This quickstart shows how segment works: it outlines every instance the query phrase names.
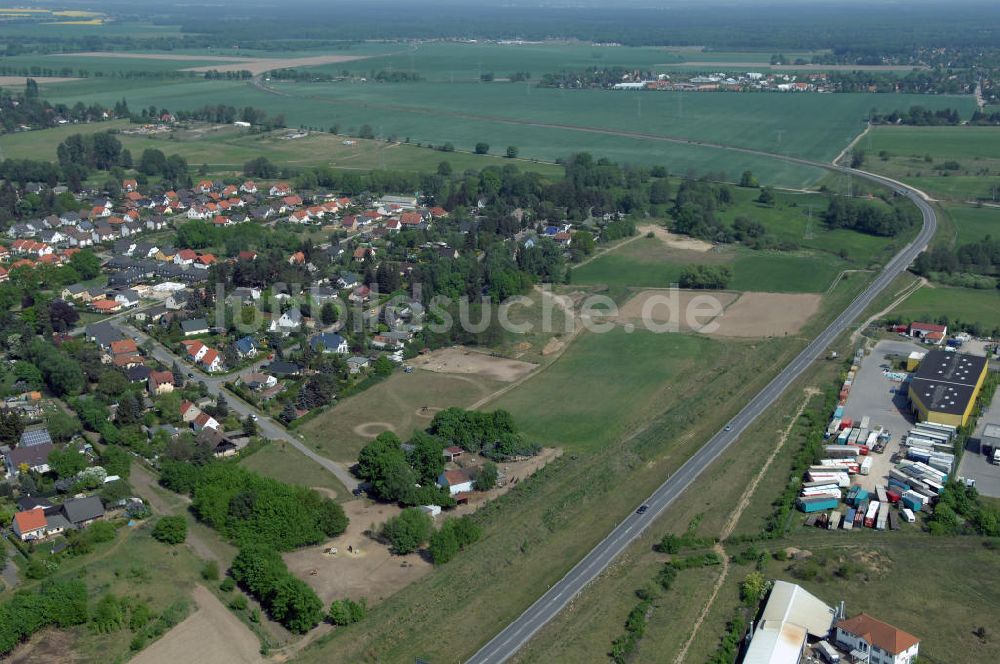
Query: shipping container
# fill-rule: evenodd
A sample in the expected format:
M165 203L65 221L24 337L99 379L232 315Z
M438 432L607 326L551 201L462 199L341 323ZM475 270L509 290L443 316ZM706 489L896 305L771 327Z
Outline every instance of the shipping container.
M841 520L843 515L838 511L831 511L829 516L828 525L828 530L836 530L840 525Z
M843 418L841 422L841 430L848 429L848 430L853 428L853 420L850 418Z
M837 406L835 409L834 413L834 417L838 419L842 418L844 413L844 409L843 406Z
M881 486L876 486L876 492L877 498L880 503L886 503L888 499L887 498L885 488Z
M881 430L877 430L873 431L870 431L868 437L864 443L867 447L871 448L875 447L879 439L880 434Z
M870 426L870 417L868 416L864 416L861 418L860 427L863 429L868 429Z
M864 519L864 523L865 527L873 528L876 524L877 517L879 510L879 501L871 501L868 506Z
M886 495L889 502L894 504L898 503L902 495L902 491L890 489L886 491Z
M880 503L880 504L876 519L876 528L879 530L885 530L888 522L889 507L888 503Z
M888 515L889 527L892 530L899 530L900 528L897 513L896 511L890 511Z
M835 509L838 506L839 502L836 498L828 497L809 498L799 497L796 501L797 508L806 513L812 513Z
M904 508L900 511L903 517L908 523L914 523L916 519L915 520L915 515L913 511L909 508Z
M921 422L916 427L930 431L939 431L947 434L953 437L957 434L957 429L955 426L930 422Z
M843 529L848 530L853 529L854 523L856 516L857 510L854 508L849 508L846 514L842 525Z
M837 443L840 445L846 445L849 437L850 432L846 429L842 429L837 437Z
M873 464L873 457L867 457L861 462L860 469L860 475L869 475Z
M857 453L857 449L844 445L826 445L824 448L824 452L828 458L839 458L837 459L849 458L853 459Z
M862 527L864 523L864 518L868 508L868 501L864 501L858 506L855 517L854 527Z

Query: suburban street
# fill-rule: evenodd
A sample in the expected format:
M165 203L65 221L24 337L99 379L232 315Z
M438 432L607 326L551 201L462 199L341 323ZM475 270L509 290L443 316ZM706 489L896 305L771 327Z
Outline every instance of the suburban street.
M147 341L152 345L152 356L169 368L175 361L188 372L195 374L194 380L204 382L210 394L216 397L224 393L231 409L243 418L252 414L257 416L257 426L261 435L272 440L280 440L288 443L307 457L333 474L351 492L360 484L344 465L318 454L290 432L257 409L224 388L224 383L233 379L234 375L213 375L204 373L190 364L182 357L172 352L157 341L136 328L128 326L126 330L144 345ZM261 360L247 370L255 370L268 360Z
M847 308L748 403L744 406L734 418L691 457L644 502L648 509L643 514L631 513L560 580L555 583L523 613L486 644L467 661L471 664L499 664L510 658L614 560L722 454L726 451L753 422L784 393L788 386L825 352L828 346L858 318L865 308L901 274L927 245L936 231L937 219L934 210L923 193L897 181L862 171L833 165L727 146L715 145L720 148L740 152L780 157L791 163L820 167L834 172L855 176L885 186L911 200L922 213L923 225L917 237L897 254L867 288L855 298Z

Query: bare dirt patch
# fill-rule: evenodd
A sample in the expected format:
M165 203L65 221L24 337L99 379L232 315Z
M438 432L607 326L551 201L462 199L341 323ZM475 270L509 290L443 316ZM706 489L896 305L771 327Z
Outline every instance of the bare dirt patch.
M685 291L666 289L647 289L636 294L620 307L616 322L641 328L646 320L657 327L674 321L678 326L677 331L700 331L706 325L714 321L724 321L727 314L725 310L740 297L738 293L723 291ZM712 316L703 312L710 311L709 305L725 311L721 316Z
M196 584L193 594L198 610L172 629L163 637L141 652L130 661L139 664L174 664L178 662L211 662L215 664L257 664L265 661L259 654L260 643L255 635L232 614L213 594L202 586Z
M474 492L468 503L460 505L448 513L452 515L459 516L472 513L482 505L501 496L534 473L562 454L562 450L558 448L543 448L537 455L519 460L499 463L498 468L500 477L499 486L487 492ZM449 467L460 467L475 472L486 461L483 457L471 456L463 456L458 458L458 463L449 464Z
M822 299L820 294L802 294L746 292L741 295L737 301L728 307L718 321L720 327L712 334L725 337L765 337L782 336L798 333L802 328L818 310Z
M652 232L654 236L672 248L691 251L702 252L706 252L710 251L715 247L711 243L686 236L674 234L661 226L655 225L638 227L639 233L643 235Z
M377 530L384 522L400 513L400 507L359 500L354 500L342 504L350 521L345 533L318 546L303 549L284 555L285 560L290 570L313 588L325 604L346 597L357 599L363 597L372 605L382 601L410 583L430 572L433 566L418 553L402 556L391 555L387 546L371 539L364 532L370 528ZM335 548L337 553L326 553Z
M13 664L34 664L54 662L67 663L80 662L84 661L84 657L74 652L73 648L77 638L71 631L49 628L34 636L28 641L16 647L4 661Z
M415 367L439 373L473 375L480 376L503 382L514 382L531 372L537 365L532 363L493 356L460 346L456 346L432 352L414 359L411 364Z
M386 431L396 432L396 428L393 424L386 422L370 422L357 425L353 430L356 435L368 438L375 438L380 434Z
M28 77L14 76L0 76L0 86L24 86ZM72 81L82 80L74 77L39 77L34 79L39 85L60 83Z
M428 419L432 419L436 413L437 413L444 409L439 407L427 406L423 406L414 411L416 416Z

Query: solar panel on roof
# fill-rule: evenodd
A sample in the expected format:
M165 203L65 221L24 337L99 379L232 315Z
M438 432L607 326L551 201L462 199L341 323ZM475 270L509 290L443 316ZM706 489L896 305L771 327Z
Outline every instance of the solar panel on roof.
M20 446L25 447L30 447L49 443L53 443L49 433L45 428L40 430L23 431L20 441Z

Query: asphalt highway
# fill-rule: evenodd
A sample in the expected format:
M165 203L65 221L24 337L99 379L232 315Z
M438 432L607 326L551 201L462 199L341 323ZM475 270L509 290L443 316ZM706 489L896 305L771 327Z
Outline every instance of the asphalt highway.
M643 504L647 508L643 514L632 512L560 580L551 586L541 597L469 659L468 664L500 664L510 658L539 630L554 617L619 555L738 438L757 417L780 397L784 392L868 306L895 278L901 274L927 245L935 233L937 221L935 211L922 193L900 182L870 173L823 163L726 146L697 143L711 147L781 158L791 163L818 167L868 180L883 185L908 198L919 208L923 218L922 228L917 237L890 260L873 282L823 331L784 368L771 382L752 398L726 426L709 440L671 476L663 482Z

